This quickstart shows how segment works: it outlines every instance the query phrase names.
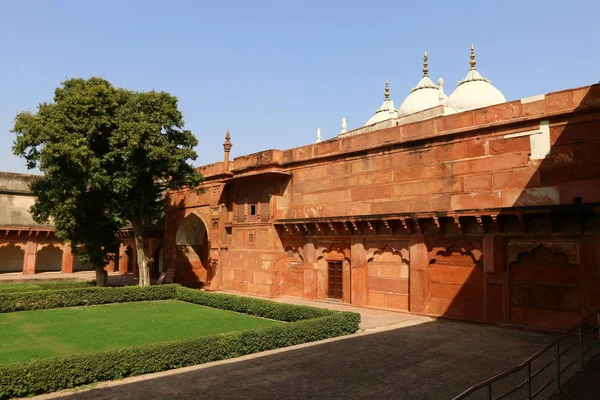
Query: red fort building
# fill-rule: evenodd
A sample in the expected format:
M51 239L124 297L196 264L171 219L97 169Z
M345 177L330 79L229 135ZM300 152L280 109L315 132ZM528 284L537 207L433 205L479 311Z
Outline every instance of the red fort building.
M199 168L206 178L199 192L187 190L168 192L164 244L164 268L175 268L175 282L219 290L269 297L288 296L309 299L328 299L353 305L500 324L550 328L569 328L600 303L600 85L576 88L507 102L502 93L479 73L472 48L470 70L453 92L446 96L442 80L430 80L426 54L422 78L397 109L390 98L387 83L383 104L363 127L347 131L344 118L340 134L333 138L290 150L269 150L228 160L232 145L227 131L223 161Z

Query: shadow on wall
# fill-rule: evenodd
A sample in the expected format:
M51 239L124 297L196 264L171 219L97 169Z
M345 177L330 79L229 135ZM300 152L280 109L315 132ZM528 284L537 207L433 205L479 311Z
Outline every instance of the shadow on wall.
M567 329L577 324L594 308L600 307L600 228L595 214L600 201L600 111L584 113L592 106L600 104L600 85L593 85L573 107L575 111L567 116L542 119L538 127L525 136L500 139L496 148L512 152L519 151L529 156L528 163L509 172L491 173L494 192L502 194L502 208L514 208L510 213L499 214L496 221L484 221L485 236L481 242L478 238L469 243L457 243L444 252L436 248L435 240L427 242L430 253L429 312L440 315L516 325ZM574 101L576 92L553 93L562 101ZM482 249L494 269L484 270L481 254ZM539 102L540 108L552 103L547 100ZM544 113L551 110L539 109L535 113ZM530 107L539 107L533 102Z

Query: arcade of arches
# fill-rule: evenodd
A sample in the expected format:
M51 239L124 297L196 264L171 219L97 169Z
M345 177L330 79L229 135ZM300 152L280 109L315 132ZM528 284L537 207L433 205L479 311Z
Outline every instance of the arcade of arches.
M26 275L47 272L56 272L69 273L94 270L92 265L80 263L72 253L69 245L62 242L50 231L44 231L40 234L34 230L24 230L0 229L0 234L4 238L0 245L0 273L22 273ZM108 272L117 272L121 274L137 274L137 263L134 250L135 246L133 239L129 233L123 233L119 250L115 252L116 258L110 261L105 268ZM147 251L152 251L156 261L151 266L151 275L156 278L164 269L164 265L162 257L162 238L145 237L144 240Z

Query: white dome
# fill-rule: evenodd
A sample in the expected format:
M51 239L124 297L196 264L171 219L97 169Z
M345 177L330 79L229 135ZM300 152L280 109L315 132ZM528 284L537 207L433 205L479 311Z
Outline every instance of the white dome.
M386 79L385 99L381 107L375 111L374 115L366 122L365 126L370 125L390 119L398 117L398 113L394 107L394 101L389 99L389 85Z
M429 77L425 76L421 80L417 86L410 93L400 106L398 112L400 117L401 117L438 106L440 103L440 90ZM443 99L447 99L447 96L442 93Z
M506 99L502 93L490 83L490 81L482 77L476 70L471 70L465 80L461 81L458 86L449 97L447 103L448 106L454 108L458 111L465 111L489 106L506 102ZM471 75L476 75L474 79L469 79Z
M448 98L447 105L455 109L460 112L489 106L506 102L505 96L475 69L476 64L473 44L471 46L471 60L470 62L471 68L464 80L458 82L458 86Z

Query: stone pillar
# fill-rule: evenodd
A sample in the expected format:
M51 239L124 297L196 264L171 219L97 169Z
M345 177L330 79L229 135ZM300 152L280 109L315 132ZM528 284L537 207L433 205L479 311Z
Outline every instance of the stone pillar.
M25 247L25 251L23 267L23 274L28 275L35 274L37 251L37 242L29 240Z
M71 247L70 243L64 243L63 247L62 266L61 272L64 273L73 273L74 271L74 256L73 256Z
M303 250L304 268L303 297L309 299L313 299L317 297L317 267L316 252L314 242L312 238L309 238L306 243Z
M417 234L411 236L409 241L410 247L410 262L409 285L409 311L416 313L426 313L428 309L429 283L429 260L427 248L424 235Z
M125 250L126 248L124 244L120 243L118 254L119 259L118 260L118 270L120 274L126 274L127 270L127 263Z
M351 240L351 303L356 305L363 306L368 304L368 272L366 256L366 252L363 239L362 237L355 237L353 236Z
M505 298L507 291L505 287L508 272L505 272L505 263L504 238L499 235L485 235L483 239L483 257L484 279L484 300L485 308L484 321L498 323L503 322L508 323L507 299Z

